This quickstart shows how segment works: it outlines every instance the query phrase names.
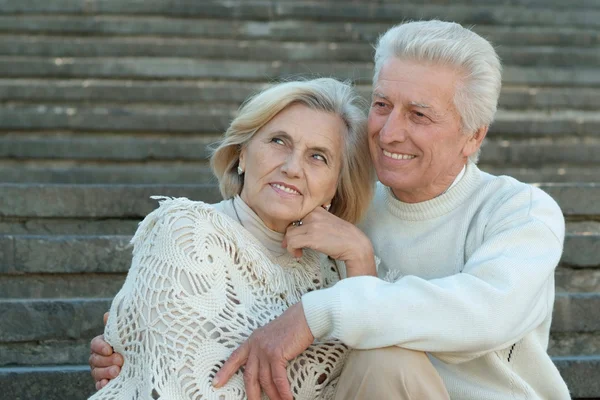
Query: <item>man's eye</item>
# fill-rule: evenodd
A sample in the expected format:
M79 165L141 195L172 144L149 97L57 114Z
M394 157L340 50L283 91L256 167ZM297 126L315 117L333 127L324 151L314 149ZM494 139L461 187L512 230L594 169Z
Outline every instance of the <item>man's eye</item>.
M374 101L374 106L377 107L381 108L386 107L386 103L384 102L376 101L375 103Z
M275 137L271 139L271 142L279 144L284 144L284 141L281 139L277 137Z
M424 114L420 112L415 112L415 115L420 118L425 117L426 117L425 114Z

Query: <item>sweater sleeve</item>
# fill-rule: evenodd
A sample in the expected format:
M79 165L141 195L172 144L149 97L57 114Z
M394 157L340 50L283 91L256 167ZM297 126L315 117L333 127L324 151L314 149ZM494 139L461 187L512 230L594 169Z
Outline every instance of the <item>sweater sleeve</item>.
M340 281L334 287L304 295L302 301L308 324L315 337L331 335L353 348L367 349L396 345L416 350L438 353L451 362L465 361L487 352L503 348L517 341L541 323L552 309L554 294L552 275L561 255L564 236L564 221L561 211L551 198L537 189L533 189L527 212L514 214L509 201L490 220L485 239L467 261L461 273L438 279L427 280L414 276L405 276L392 284L373 277L356 277Z

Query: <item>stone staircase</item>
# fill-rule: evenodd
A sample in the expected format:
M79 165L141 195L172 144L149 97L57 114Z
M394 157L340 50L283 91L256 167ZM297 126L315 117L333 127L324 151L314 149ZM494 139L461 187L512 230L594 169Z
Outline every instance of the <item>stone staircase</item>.
M439 18L464 23L494 42L505 66L501 107L482 154L481 169L538 184L559 202L567 219L568 234L562 261L556 273L557 291L550 352L576 398L600 398L600 155L600 3L594 0L504 0L455 0L405 1L377 0L179 1L149 0L0 0L0 322L0 399L83 399L94 391L87 363L90 339L102 331L102 316L124 279L130 260L129 238L144 215L157 206L149 195L181 196L213 202L220 199L208 167L206 146L223 132L243 98L277 79L315 73L353 80L368 98L373 42L387 27L406 19Z

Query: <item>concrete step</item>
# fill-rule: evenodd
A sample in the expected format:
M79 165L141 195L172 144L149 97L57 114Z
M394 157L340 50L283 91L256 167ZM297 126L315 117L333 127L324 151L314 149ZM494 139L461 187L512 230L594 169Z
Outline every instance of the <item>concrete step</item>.
M598 168L591 166L575 166L559 164L555 165L547 165L539 167L513 167L509 165L505 166L489 165L483 162L478 165L484 171L497 175L506 175L511 176L523 182L533 183L546 182L553 182L566 184L574 182L593 183L597 183L600 172Z
M84 103L125 104L184 104L188 106L204 107L206 103L223 103L235 108L251 95L268 86L268 82L258 83L231 81L218 82L197 80L176 81L88 79L56 80L34 79L0 79L0 102L31 103L41 104L50 103L61 103L80 104ZM600 110L600 89L590 88L517 87L504 85L498 105L501 109L532 110L540 109L545 110L567 109L578 110ZM360 85L356 88L365 99L371 100L371 85Z
M191 37L248 40L265 39L279 41L296 41L365 42L374 43L380 34L403 18L387 22L360 22L355 19L338 22L319 20L300 20L292 18L281 20L206 19L178 18L163 16L89 15L22 15L0 16L0 32L7 34L36 34L91 36L130 36ZM492 41L496 45L578 46L582 47L600 45L600 32L594 29L577 26L509 26L477 24L473 30ZM595 0L589 0L596 4Z
M116 164L109 164L100 162L46 161L25 162L17 160L15 161L0 161L0 176L3 182L26 183L52 183L75 184L189 184L215 183L215 179L206 162L143 162L139 163L131 162Z
M69 273L63 273L41 274L31 273L14 275L0 274L0 291L2 298L11 299L32 299L53 298L57 299L78 298L111 298L116 294L123 284L126 276L124 273L113 274L107 273Z
M66 219L79 218L142 218L157 207L157 201L148 197L155 195L161 195L177 197L182 196L207 202L218 202L221 198L215 185L208 184L150 185L77 185L45 184L22 184L0 183L0 217L5 218L62 218ZM544 183L536 185L552 196L562 208L563 212L568 219L600 216L600 183Z
M76 236L89 235L101 236L110 235L131 235L135 232L137 225L141 218L128 219L124 218L81 219L73 218L63 218L57 216L53 218L40 218L12 217L0 218L0 233L7 235L72 235Z
M103 315L109 308L113 298L73 298L67 299L56 298L52 299L0 299L0 314L4 321L0 328L0 343L12 343L51 340L90 340L95 336L103 331ZM558 293L556 297L551 331L557 333L600 333L600 293Z
M235 115L237 106L207 106L201 107L185 105L89 105L67 104L19 104L9 103L0 106L0 130L77 130L102 132L181 133L206 133L219 134L225 131ZM591 136L600 137L600 111L565 110L552 112L544 111L529 111L499 110L490 131L490 137L516 136L521 138L535 136Z
M90 374L90 369L88 365L75 365L71 366L18 367L10 367L0 368L0 384L2 388L4 398L14 400L31 400L35 399L52 400L78 400L85 399L95 393L94 384Z
M350 79L360 84L369 84L372 77L372 63L303 62L291 63L276 61L269 62L261 61L208 60L185 58L181 59L157 57L115 58L52 58L30 57L0 57L0 74L6 78L97 78L120 79L201 79L251 81L264 81L268 78L274 80L302 76L331 76L343 79ZM553 86L573 86L598 87L600 83L596 68L588 67L573 68L569 67L536 67L508 66L503 70L504 83L508 85Z
M69 235L0 235L0 254L5 255L0 262L0 274L46 273L111 273L126 272L129 268L131 257L131 249L128 245L130 239L129 235L107 235L101 236L87 235L83 236ZM572 268L600 268L600 223L594 223L594 230L579 232L568 231L566 235L564 252L561 260L562 265Z
M0 169L7 171L10 167L15 170L33 168L68 169L70 164L51 163L52 161L109 162L121 163L126 162L152 162L148 167L152 166L154 162L177 161L206 162L210 156L210 145L216 142L220 136L215 134L179 135L169 133L143 134L79 132L54 132L18 132L0 133L0 159L4 158L9 160L0 161ZM489 165L539 167L546 164L556 164L600 166L600 137L573 137L521 139L507 136L498 138L499 134L491 134L484 144L480 161ZM12 174L6 173L2 174L4 182ZM108 167L105 163L99 167ZM38 159L42 164L35 164ZM80 164L76 168L85 167ZM118 163L110 165L116 167Z
M365 42L360 43L342 42L284 42L268 40L241 41L236 39L174 38L140 37L86 37L2 35L0 39L0 56L56 57L156 57L189 58L297 62L331 61L354 62L372 62L372 44ZM527 46L522 44L518 46L497 46L497 52L505 65L540 66L600 66L600 47L575 47Z
M0 215L4 218L62 218L66 219L81 218L95 219L136 218L141 219L157 207L157 201L149 196L160 195L175 197L186 197L211 203L222 201L217 186L208 184L146 185L77 185L43 184L12 184L0 183Z
M208 7L205 2L193 3L182 1L165 3L159 0L147 0L143 2L130 2L124 3L117 0L93 0L83 3L76 0L56 0L50 3L31 0L22 2L4 2L3 11L7 14L69 14L152 15L184 17L255 19L262 20L285 19L313 19L339 21L355 20L372 22L376 21L397 23L402 20L417 20L443 17L448 20L465 24L526 26L530 25L595 27L600 26L600 11L594 8L585 9L562 6L560 14L545 5L519 2L510 7L494 4L479 5L466 3L422 6L422 4L408 3L380 4L376 5L352 2L342 2L333 7L327 2L302 1L275 3L268 1L212 1Z
M41 399L48 400L80 400L88 397L95 392L88 365L74 365L72 366L18 367L10 367L0 368L0 384L3 388L3 393L8 395L10 399L21 400ZM574 400L597 398L600 394L600 356L592 356L588 357L558 357L553 360L567 382Z

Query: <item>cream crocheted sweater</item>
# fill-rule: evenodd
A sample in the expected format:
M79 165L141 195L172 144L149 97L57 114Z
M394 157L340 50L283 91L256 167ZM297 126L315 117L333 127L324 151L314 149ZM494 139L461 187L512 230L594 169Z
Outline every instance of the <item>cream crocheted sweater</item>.
M232 352L256 329L277 317L309 291L331 286L340 279L336 264L324 255L308 250L299 261L291 257L274 256L260 241L236 221L216 209L223 208L223 202L214 206L182 198L174 199L163 198L159 207L142 221L132 241L134 247L132 264L124 285L113 300L104 338L126 359L120 375L90 398L95 400L146 399L169 399L236 400L246 398L242 373L238 371L224 387L216 389L211 386L212 378ZM348 350L341 342L324 340L313 344L309 349L288 364L288 377L296 399L331 399ZM250 209L237 196L238 208Z

